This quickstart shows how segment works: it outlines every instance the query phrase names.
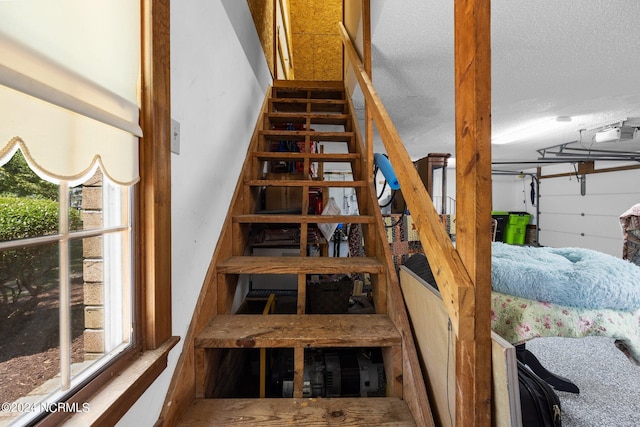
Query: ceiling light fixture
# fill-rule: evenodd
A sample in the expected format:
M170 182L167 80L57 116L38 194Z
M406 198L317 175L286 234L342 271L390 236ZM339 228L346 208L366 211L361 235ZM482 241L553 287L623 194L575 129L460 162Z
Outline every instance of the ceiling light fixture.
M523 125L512 128L495 136L491 142L497 145L513 143L525 139L529 139L540 136L553 131L560 130L573 120L568 116L554 116L530 121Z

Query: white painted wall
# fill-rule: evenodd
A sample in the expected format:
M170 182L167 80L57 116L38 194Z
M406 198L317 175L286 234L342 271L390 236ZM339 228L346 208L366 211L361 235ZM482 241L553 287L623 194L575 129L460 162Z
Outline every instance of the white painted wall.
M617 172L586 175L586 194L582 196L580 190L580 183L576 177L563 177L541 180L540 225L540 243L547 246L560 247L583 247L593 249L619 257L622 255L623 237L618 217L635 204L640 202L640 169ZM570 164L553 170L545 170L544 174L572 172L573 168Z
M494 175L492 178L492 210L497 211L526 211L533 215L535 214L535 207L531 204L529 195L531 178L527 176L524 179L517 176L500 176ZM447 167L447 197L457 198L456 191L456 174L455 167ZM436 175L434 182L434 188L439 189L441 182Z
M532 215L531 224L533 222L536 210L535 206L531 203L530 192L531 177L527 176L507 176L493 175L492 178L493 183L492 188L492 211L508 211L527 212Z
M180 154L172 154L172 313L173 333L184 339L210 260L215 248L267 87L272 81L246 1L228 0L190 0L171 3L171 75L172 117L180 123ZM174 368L183 345L183 340L170 352L169 366L117 425L124 427L152 425L158 418Z

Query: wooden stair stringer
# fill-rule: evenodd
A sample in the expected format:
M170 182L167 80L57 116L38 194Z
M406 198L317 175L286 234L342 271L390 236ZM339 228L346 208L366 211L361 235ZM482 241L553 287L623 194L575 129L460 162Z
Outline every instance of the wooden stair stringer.
M248 179L253 159L251 153L257 151L259 140L258 135L264 122L259 118L263 117L268 108L271 92L271 85L267 90L247 152L222 228L196 303L193 315L185 336L182 349L171 379L159 418L154 426L174 426L195 400L196 380L195 366L196 366L194 341L196 336L204 329L212 317L218 313L218 282L221 278L217 271L217 265L220 260L228 258L232 255L233 239L233 217L241 213L245 200L244 181Z
M377 223L378 237L382 244L376 246L381 253L377 255L383 257L387 266L387 313L401 335L403 356L403 376L402 380L403 398L406 402L417 424L426 427L435 427L435 423L429 402L425 379L425 375L422 371L404 300L396 272L381 215L377 214ZM375 193L369 191L373 199Z
M379 208L371 213L375 223L373 229L377 230L376 236L375 255L386 265L387 295L387 314L395 325L401 335L402 341L403 362L402 395L408 406L418 426L435 427L435 423L428 396L425 379L426 375L422 371L414 338L411 329L409 318L391 253L384 223ZM354 133L356 144L362 156L366 159L365 146L359 128L355 126ZM366 192L369 196L367 203L375 207L378 203L374 186L372 181L370 181ZM356 114L351 98L347 97L349 113Z

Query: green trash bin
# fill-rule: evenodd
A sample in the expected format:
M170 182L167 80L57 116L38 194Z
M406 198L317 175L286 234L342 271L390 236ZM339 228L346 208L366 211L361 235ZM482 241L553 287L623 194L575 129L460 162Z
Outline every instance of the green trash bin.
M509 217L505 229L505 236L504 243L522 245L525 243L526 229L530 219L530 215L526 212L509 212Z
M505 211L492 211L492 218L496 220L496 229L495 242L505 242L505 238L506 226L508 222L509 216L509 212Z

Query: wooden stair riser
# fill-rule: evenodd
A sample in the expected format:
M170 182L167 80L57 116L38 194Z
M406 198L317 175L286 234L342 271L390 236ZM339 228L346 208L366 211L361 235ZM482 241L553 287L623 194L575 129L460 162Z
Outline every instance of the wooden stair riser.
M232 389L228 389L229 383L233 383L235 379L229 373L243 369L237 366L223 365L224 361L238 362L242 360L240 353L251 349L210 348L196 347L195 352L196 386L195 397L199 399L226 399L235 394ZM402 398L403 391L402 386L403 377L402 370L402 348L399 344L391 347L380 347L385 361L384 365L386 384L385 393L387 397L395 397ZM318 347L286 347L293 351L293 398L304 398L304 388L305 350L313 350ZM261 347L269 350L275 347ZM374 347L360 347L364 349L370 349Z
M304 350L315 348L364 348L379 347L383 349L385 360L385 373L387 380L387 395L392 396L402 396L402 362L401 337L386 315L377 315L308 315L301 317L294 315L271 315L266 317L258 315L236 315L216 316L195 340L196 356L196 367L199 380L196 392L198 397L206 397L209 390L213 387L209 382L216 381L209 376L213 365L219 361L220 354L212 349L227 348L247 349L258 348L294 348L294 397L302 397L304 366Z

